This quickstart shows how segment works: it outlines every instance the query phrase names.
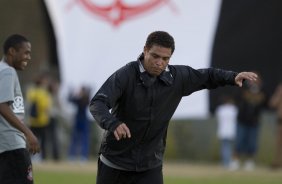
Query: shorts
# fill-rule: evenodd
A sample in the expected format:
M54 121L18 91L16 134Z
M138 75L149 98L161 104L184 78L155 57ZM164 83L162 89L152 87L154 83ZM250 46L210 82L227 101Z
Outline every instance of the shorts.
M33 184L32 167L29 151L28 153L27 149L21 148L23 149L18 149L4 152L0 153L0 183L3 184Z
M120 170L112 168L106 165L99 159L98 162L98 169L97 173L96 184L130 184L134 183L139 184L163 184L163 181L162 166L145 171L141 172L131 171Z

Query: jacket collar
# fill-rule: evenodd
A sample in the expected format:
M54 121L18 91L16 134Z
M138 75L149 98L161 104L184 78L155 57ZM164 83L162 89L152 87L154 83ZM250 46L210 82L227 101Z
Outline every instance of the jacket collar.
M146 87L150 87L156 80L158 78L163 82L164 82L164 84L168 86L172 85L173 81L173 77L170 71L168 65L166 68L158 77L155 77L151 76L145 69L142 62L143 62L144 58L144 54L143 53L139 55L137 60L139 68L140 74L140 78L143 83L144 86Z

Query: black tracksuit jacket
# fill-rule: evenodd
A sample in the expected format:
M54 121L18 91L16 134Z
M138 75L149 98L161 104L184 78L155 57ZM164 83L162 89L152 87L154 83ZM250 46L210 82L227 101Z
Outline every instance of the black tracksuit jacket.
M157 167L162 165L166 142L168 124L178 105L182 97L202 89L212 89L220 86L229 85L235 85L234 79L237 73L235 72L212 68L196 70L188 66L178 65L168 65L169 71L165 71L153 81L153 78L148 75L147 72L141 73L139 67L140 57L137 61L131 62L118 70L109 77L92 99L90 103L90 112L101 127L106 130L101 144L100 151L109 161L128 170L135 171L143 171ZM131 131L131 138L122 139L118 141L115 138L113 132L121 122L125 123ZM193 103L190 107L193 108Z

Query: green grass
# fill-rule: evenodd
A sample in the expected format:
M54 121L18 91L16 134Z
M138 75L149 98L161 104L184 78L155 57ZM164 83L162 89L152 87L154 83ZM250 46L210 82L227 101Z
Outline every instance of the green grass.
M188 178L170 177L166 177L165 180L165 184L281 184L281 177L279 178L275 178L269 179L271 178L265 179L259 179L254 177L252 178L245 177L241 178L235 178L233 177L229 178L225 177L215 178L192 178L186 177Z
M200 177L202 176L196 177L181 177L165 176L164 181L165 179L165 184L204 184L236 184L234 183L243 184L281 184L282 180L282 176L256 176L247 174L242 176L236 174L232 175L229 174L225 176L211 177ZM34 176L35 180L35 184L78 184L76 183L83 184L95 184L95 173L77 173L71 172L41 171L37 171Z
M67 172L45 171L36 171L34 174L34 178L35 184L95 184L96 179L95 174L96 173L90 174L92 173L81 173Z
M238 171L234 172L226 171L213 166L197 166L191 165L186 168L184 165L174 165L170 166L166 166L167 169L164 175L164 183L167 184L236 184L234 183L243 184L282 184L282 171L278 171L274 172L266 168L251 172ZM95 165L92 165L85 169L84 166L79 166L65 165L61 167L56 165L51 167L49 166L46 170L45 166L35 167L34 170L34 174L35 184L95 184L96 178L96 172Z

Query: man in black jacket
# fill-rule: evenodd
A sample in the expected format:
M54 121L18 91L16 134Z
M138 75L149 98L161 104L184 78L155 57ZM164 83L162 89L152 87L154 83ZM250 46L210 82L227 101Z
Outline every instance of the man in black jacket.
M110 76L98 91L91 101L90 106L90 111L98 123L105 131L100 150L100 154L98 163L97 184L163 184L162 165L166 142L166 137L168 124L180 101L183 96L187 96L196 91L203 89L213 89L220 86L229 85L237 85L241 87L243 80L256 81L257 75L251 72L243 72L239 73L212 68L196 70L188 66L172 65L168 65L175 48L173 37L166 32L160 31L156 31L149 35L144 47L143 53L139 56L137 61L131 62L118 70Z

